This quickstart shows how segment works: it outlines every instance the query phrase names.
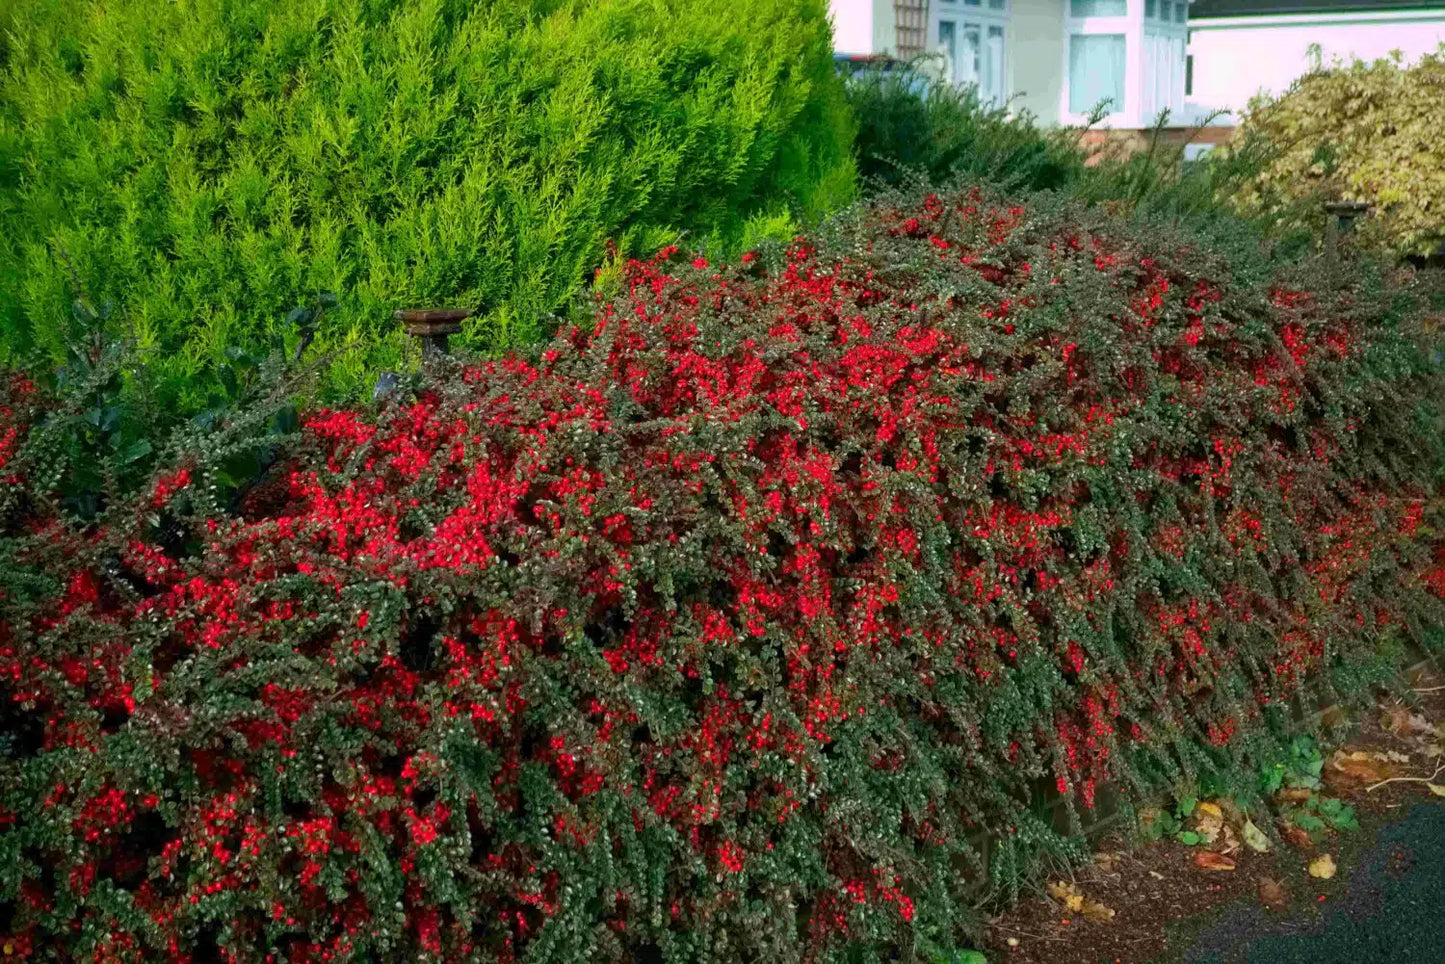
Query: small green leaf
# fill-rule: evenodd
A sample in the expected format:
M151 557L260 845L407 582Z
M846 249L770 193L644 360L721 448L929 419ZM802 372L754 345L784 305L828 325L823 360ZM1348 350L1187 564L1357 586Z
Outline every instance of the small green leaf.
M1196 846L1200 843L1202 839L1200 835L1193 831L1183 831L1178 836L1179 841L1187 846Z

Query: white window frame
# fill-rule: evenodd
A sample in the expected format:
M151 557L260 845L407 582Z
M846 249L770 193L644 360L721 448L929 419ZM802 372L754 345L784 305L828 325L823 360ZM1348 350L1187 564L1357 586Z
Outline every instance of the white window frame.
M1188 41L1187 0L1159 0L1155 11L1162 14L1164 5L1168 3L1170 16L1150 18L1146 14L1143 24L1144 53L1141 67L1142 121L1144 126L1154 124L1161 110L1168 109L1173 119L1179 119L1185 108L1184 82ZM1177 12L1182 6L1186 11L1186 21L1177 21ZM1163 51L1163 57L1156 56Z
M955 56L961 52L966 31L971 27L978 29L980 48L980 70L976 81L981 101L1003 107L1008 103L1011 84L1009 55L1011 0L933 0L930 4L929 51L945 53L945 76L950 83L961 84L971 82L961 79L960 65L943 48L941 25L946 22L954 24ZM987 50L992 30L998 40L998 63L994 65L994 83L986 84L983 75L989 64Z
M1063 53L1060 116L1065 124L1084 124L1088 119L1088 115L1071 111L1070 92L1072 74L1071 53L1074 36L1097 35L1123 36L1125 41L1125 76L1123 80L1124 103L1111 105L1111 111L1099 121L1102 127L1119 127L1140 126L1132 122L1139 112L1140 35L1146 0L1127 0L1126 12L1121 15L1074 17L1072 0L1063 0L1065 7L1065 39Z
M1161 110L1168 107L1173 118L1180 118L1186 111L1184 88L1189 25L1187 0L1153 0L1154 17L1148 15L1149 0L1127 0L1125 13L1121 15L1073 17L1073 0L1062 0L1065 6L1065 30L1059 115L1063 124L1083 124L1089 116L1070 110L1071 52L1075 35L1104 35L1123 36L1125 41L1124 104L1117 105L1099 122L1103 128L1145 128L1154 124ZM1182 23L1177 18L1181 6L1186 14ZM1169 17L1161 16L1167 6Z

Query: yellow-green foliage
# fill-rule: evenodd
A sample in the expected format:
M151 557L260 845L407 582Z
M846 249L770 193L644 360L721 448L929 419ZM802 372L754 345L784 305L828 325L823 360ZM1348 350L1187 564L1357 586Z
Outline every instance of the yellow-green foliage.
M95 318L71 311L76 295L116 306L105 323L163 361L167 394L185 409L205 404L219 383L214 369L229 347L257 350L296 337L285 321L289 310L329 289L341 299L322 319L316 349L333 353L332 386L353 388L370 369L397 363L403 341L388 318L397 307L484 307L464 338L478 349L512 345L544 335L540 318L567 302L604 259L609 238L627 252L675 239L739 242L767 219L812 215L848 199L852 191L851 120L833 71L825 0L569 0L5 0L0 15L0 353L58 355Z
M1258 97L1245 112L1235 146L1263 147L1269 160L1257 178L1230 196L1246 212L1278 217L1284 227L1323 225L1322 202L1329 200L1356 200L1371 203L1375 210L1361 228L1364 238L1397 254L1429 256L1445 247L1445 141L1442 137L1441 105L1445 102L1445 48L1408 66L1398 55L1368 63L1358 60L1309 73L1278 98Z

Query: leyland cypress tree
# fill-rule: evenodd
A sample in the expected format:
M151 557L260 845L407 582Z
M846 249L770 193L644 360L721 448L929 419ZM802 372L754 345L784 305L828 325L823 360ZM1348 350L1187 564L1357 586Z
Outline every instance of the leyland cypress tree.
M15 0L0 16L0 352L61 357L65 344L99 326L133 339L162 362L164 396L189 409L205 404L219 384L214 371L228 350L262 351L296 339L286 315L326 290L340 300L321 320L315 348L334 355L332 386L354 386L370 367L396 363L403 341L388 319L397 307L444 304L480 310L464 337L475 347L507 347L544 335L542 317L563 305L600 264L609 241L651 249L687 229L693 238L737 239L750 218L820 211L852 190L851 125L832 69L830 37L823 0L738 0L725 9L697 0Z

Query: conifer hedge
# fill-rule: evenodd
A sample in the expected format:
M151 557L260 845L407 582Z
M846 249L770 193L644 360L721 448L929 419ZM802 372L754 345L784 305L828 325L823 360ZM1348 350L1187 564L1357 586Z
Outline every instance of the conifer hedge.
M683 230L736 243L750 218L832 210L852 192L851 123L833 65L824 0L734 0L720 16L717 4L695 0L18 0L0 8L0 356L64 358L65 346L97 326L151 351L167 397L189 412L209 403L226 350L268 351L277 338L296 343L286 315L328 290L341 298L322 320L316 349L336 353L336 383L348 388L395 361L403 341L389 317L398 307L470 307L483 313L467 332L473 346L505 347L548 336L538 320L567 301L602 260L607 241L651 252Z
M64 516L51 496L68 472L51 435L69 417L17 380L0 407L0 622L0 935L20 954L120 960L768 961L914 959L960 944L970 872L1012 881L1037 847L1069 848L1026 804L1040 781L1090 808L1100 780L1119 780L1130 796L1270 759L1294 695L1358 687L1380 660L1441 623L1430 532L1437 530L1435 383L1413 341L1410 298L1383 279L1282 278L1256 286L1224 257L1041 200L1024 207L969 192L922 199L890 196L818 237L726 267L670 249L628 267L624 293L540 353L435 372L370 410L312 409L279 448L241 415L170 445L163 472L89 521ZM221 471L252 445L273 452L255 484L230 489ZM982 830L1000 837L987 867L969 841Z

